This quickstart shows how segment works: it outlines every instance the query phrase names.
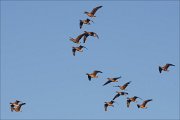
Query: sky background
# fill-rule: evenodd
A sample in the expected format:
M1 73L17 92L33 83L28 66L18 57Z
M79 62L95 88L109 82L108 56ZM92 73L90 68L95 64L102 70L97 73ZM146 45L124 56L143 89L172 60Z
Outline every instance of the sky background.
M179 60L179 1L90 1L9 1L1 1L1 100L0 105L1 119L97 119L179 119ZM109 107L107 112L104 111L104 102L111 100L119 89L114 87L114 85L122 85L129 81L133 82L127 87L128 97L138 96L144 99L153 99L153 101L148 103L148 109L138 109L135 103L131 103L130 109L126 107L126 97L120 96L116 101L114 108ZM89 37L86 43L81 45L87 46L88 50L84 49L84 53L77 53L75 57L71 54L72 46L79 46L69 40L69 36L74 38L85 31L94 31L99 35L99 39L91 37ZM92 18L94 24L89 25L84 25L82 29L79 29L79 20L88 18L83 11L90 11L95 7L100 5L104 6L96 12L96 18ZM22 113L10 112L9 103L17 99L27 103L22 108ZM95 70L100 70L104 73L99 74L99 78L89 81L85 73L90 73ZM174 67L170 67L169 72L165 72L159 73L158 67L167 63L171 63L177 65ZM106 77L117 77L122 76L118 83L111 83L105 86L101 86L107 81ZM142 104L142 99L137 101Z

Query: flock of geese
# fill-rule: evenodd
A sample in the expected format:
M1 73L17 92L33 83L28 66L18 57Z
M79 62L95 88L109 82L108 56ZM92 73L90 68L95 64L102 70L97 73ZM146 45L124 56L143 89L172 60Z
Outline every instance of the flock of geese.
M116 91L116 95L114 96L112 100L104 103L104 110L107 111L107 109L109 106L114 107L115 99L116 99L121 96L126 96L128 95L128 92L124 92L125 89L126 91L127 86L132 82L130 81L121 86L120 85L114 86L112 87L117 87L122 91ZM99 40L99 35L98 37L97 33L93 32L83 31L85 32L79 35L75 38L70 38L70 42L71 41L74 43L78 44L82 43L80 41L83 37L83 43L86 43L88 36L97 37ZM21 111L21 107L26 104L18 100L14 101L16 102L10 103L10 107L11 111L19 112ZM127 97L126 100L126 105L129 109L131 101L132 102L137 102L137 98L143 100L142 98L135 96L131 97ZM88 75L88 79L90 82L92 78L98 78L97 74L99 73L103 73L102 71L96 70L91 73L86 73L87 77ZM82 45L78 45L80 46L72 47L72 52L74 57L75 55L75 53L78 52L83 52L82 48L83 49L84 48L88 49L84 46ZM87 16L93 18L91 17L96 17L95 14L96 13L98 9L102 8L102 6L97 6L99 7L95 7L91 12L84 12ZM92 21L94 24L94 21L93 21L88 18L84 20L80 20L80 24L79 22L80 29L82 29L83 25L90 25ZM159 72L162 73L162 71L170 71L167 69L171 66L175 66L175 65L168 63L163 66L159 66ZM104 86L110 83L114 82L118 82L118 79L122 78L121 75L120 77L108 78L107 77L107 82L106 82L102 85ZM147 108L147 106L146 106L148 102L152 101L152 99L147 99L142 102L142 104L137 104L137 107L140 108Z

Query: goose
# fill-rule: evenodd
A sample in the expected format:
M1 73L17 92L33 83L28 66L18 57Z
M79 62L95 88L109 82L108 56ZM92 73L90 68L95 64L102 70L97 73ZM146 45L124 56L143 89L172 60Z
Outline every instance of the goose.
M138 98L142 100L140 97L135 96L130 98L128 96L127 99L127 107L129 108L131 102L137 102L136 99Z
M167 69L171 66L175 66L175 65L168 63L167 64L163 66L164 67L159 66L159 71L161 74L162 70L165 71L170 71Z
M125 90L127 86L132 82L130 81L126 83L122 86L117 85L119 86L112 86L114 87L118 87L122 90Z
M82 28L83 24L85 24L90 25L90 21L94 23L93 21L87 18L88 19L82 20L80 20L80 25L79 23L80 26L80 30Z
M98 37L97 33L93 32L90 32L84 31L84 37L83 42L85 43L87 39L88 35L89 36L97 37L99 40L99 35Z
M149 100L145 100L141 105L139 104L137 104L137 107L140 108L146 109L147 108L146 104L151 101L153 100L151 99L147 99Z
M112 82L118 82L118 78L119 79L122 77L120 76L121 77L110 78L106 78L109 80L107 82L102 85L104 86Z
M95 7L91 12L84 11L86 12L83 13L90 17L96 17L95 14L98 9L104 6L97 6L99 7Z
M88 74L88 78L90 82L91 80L91 78L98 78L97 73L103 73L103 72L96 70L94 71L92 71L94 72L90 74L86 73L87 76Z
M120 96L121 95L125 95L125 96L129 94L126 92L120 92L116 91L117 94L114 96L113 100L114 100Z
M81 45L77 47L72 47L72 52L75 57L75 53L76 51L83 52L82 48L83 49L84 48L88 49L84 46Z
M19 112L21 112L21 107L27 103L23 103L21 102L20 104L20 101L17 101L13 103L10 103L10 107L12 112L14 111Z
M109 102L105 102L104 107L105 111L107 111L107 107L110 106L114 107L113 103L116 102L112 100Z

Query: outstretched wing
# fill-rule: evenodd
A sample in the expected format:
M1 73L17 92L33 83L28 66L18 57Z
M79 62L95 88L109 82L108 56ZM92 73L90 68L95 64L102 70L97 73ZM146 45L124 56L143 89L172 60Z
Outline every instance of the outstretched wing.
M129 108L131 100L129 98L127 101L127 107Z
M168 63L167 65L166 63L167 67L171 66L175 66L175 65Z
M118 77L112 78L116 80L122 77L120 76L121 77Z
M90 36L86 33L84 36L83 42L85 43L87 39L88 36Z
M125 82L124 86L127 86L132 82L130 81L126 83Z
M76 49L73 47L72 50L73 55L75 56Z
M78 25L80 25L80 29L81 29L83 25L83 22L84 21L80 20L80 24Z
M95 8L91 11L92 12L90 13L94 15L98 9L102 7L103 6L99 6Z
M149 102L153 100L151 99L147 100L146 100L141 104L144 106Z
M99 40L99 37L97 33L94 33L94 37L97 37Z
M80 34L76 39L77 42L81 41L79 40L86 34L82 33L84 34Z
M113 81L108 80L107 82L102 85L104 86L112 82Z
M91 80L91 76L88 75L88 78L90 82Z
M118 96L119 98L120 94L116 94L113 99L114 101Z
M98 73L102 73L102 71L95 70L93 73L97 74Z
M14 109L14 105L12 103L10 106L11 111L12 113Z
M105 103L104 106L105 111L107 111L108 104Z
M159 71L161 74L162 70L162 69L159 65Z

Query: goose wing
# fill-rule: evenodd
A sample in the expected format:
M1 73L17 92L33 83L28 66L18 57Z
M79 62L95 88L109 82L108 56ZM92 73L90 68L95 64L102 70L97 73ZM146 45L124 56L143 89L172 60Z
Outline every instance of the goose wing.
M112 82L113 81L108 80L107 82L102 85L104 86Z
M98 9L102 7L103 6L99 6L95 8L91 11L92 12L90 13L94 15Z
M83 21L81 19L79 25L80 25L80 29L81 29L83 25Z

